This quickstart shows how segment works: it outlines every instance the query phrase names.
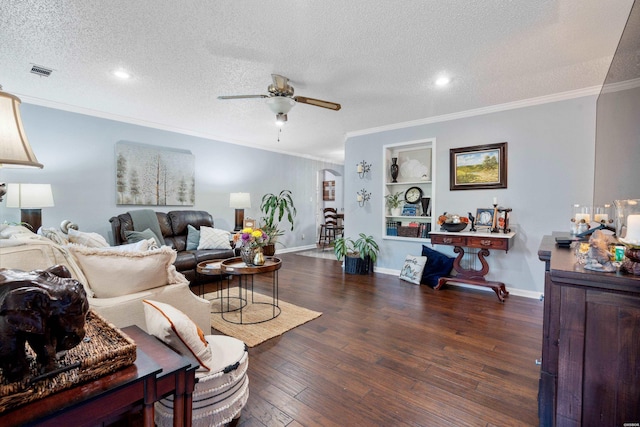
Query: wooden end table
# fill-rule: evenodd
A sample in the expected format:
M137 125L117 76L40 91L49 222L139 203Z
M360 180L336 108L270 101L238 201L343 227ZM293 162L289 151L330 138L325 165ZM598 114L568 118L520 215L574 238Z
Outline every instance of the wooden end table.
M28 425L47 426L94 426L143 405L143 426L154 427L154 404L156 400L156 376L163 369L143 351L138 349L135 363L117 371L37 400L0 414L0 425L8 427Z
M265 257L265 264L261 266L248 265L243 262L241 257L234 257L222 261L220 268L221 272L229 275L229 277L236 276L239 278L238 295L239 300L249 301L249 286L251 289L251 300L252 304L268 305L272 306L271 316L266 318L252 321L246 321L242 314L248 309L247 304L242 305L234 310L230 310L229 303L230 292L229 279L227 282L227 309L223 309L223 302L221 299L221 315L224 320L231 323L242 324L253 324L262 323L273 319L280 315L281 311L279 306L278 283L278 271L281 267L281 260L276 257ZM272 289L271 302L254 302L253 281L255 274L265 274L272 273ZM225 315L231 311L239 311L239 321L234 320ZM245 294L243 299L243 287ZM220 293L222 296L222 289Z
M158 399L170 394L174 394L174 427L184 426L188 427L192 426L192 396L195 385L195 374L198 364L194 361L177 353L155 337L148 334L137 326L131 325L121 330L135 341L137 347L138 355L142 351L150 357L163 369L156 377L156 393Z
M431 231L430 236L432 245L436 244L454 246L454 252L458 254L454 262L453 267L457 274L455 277L443 277L438 280L438 284L434 289L439 290L442 286L448 282L458 282L472 285L488 287L494 290L499 300L503 303L509 294L503 282L495 281L487 281L485 278L489 271L489 266L485 258L490 254L489 249L500 250L507 252L510 248L514 239L515 232L503 233L469 232L437 232ZM460 263L465 254L464 247L469 248L479 249L477 255L482 267L481 269L466 269L462 267Z

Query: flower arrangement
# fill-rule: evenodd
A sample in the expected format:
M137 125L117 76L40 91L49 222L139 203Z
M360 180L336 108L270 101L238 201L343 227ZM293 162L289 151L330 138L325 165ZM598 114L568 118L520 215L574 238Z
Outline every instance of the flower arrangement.
M258 228L245 228L233 235L233 240L236 248L245 247L262 247L268 244L269 240L268 236L262 229Z

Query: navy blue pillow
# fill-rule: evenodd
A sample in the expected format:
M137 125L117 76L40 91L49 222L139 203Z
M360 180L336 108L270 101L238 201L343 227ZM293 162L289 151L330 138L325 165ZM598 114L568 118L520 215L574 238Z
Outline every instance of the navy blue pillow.
M422 256L427 256L427 261L422 274L421 284L426 284L432 288L437 286L439 277L448 276L453 267L454 258L448 256L423 245L422 248Z

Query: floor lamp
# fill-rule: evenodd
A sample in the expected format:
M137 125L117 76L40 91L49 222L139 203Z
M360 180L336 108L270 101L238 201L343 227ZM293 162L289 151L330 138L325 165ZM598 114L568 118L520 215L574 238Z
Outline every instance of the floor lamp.
M10 208L21 208L21 222L28 224L31 226L33 232L37 232L42 225L41 214L41 208L54 206L51 184L16 184L8 183L6 207Z
M243 228L244 218L244 208L251 208L250 193L230 193L230 207L235 209L235 226L234 231L239 231Z

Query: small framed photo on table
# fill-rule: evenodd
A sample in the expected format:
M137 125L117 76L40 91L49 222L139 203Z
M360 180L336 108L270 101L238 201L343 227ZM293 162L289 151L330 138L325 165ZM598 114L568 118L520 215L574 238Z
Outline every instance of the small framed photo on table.
M476 216L475 225L476 227L489 228L493 228L493 224L494 208L478 208L476 212Z

